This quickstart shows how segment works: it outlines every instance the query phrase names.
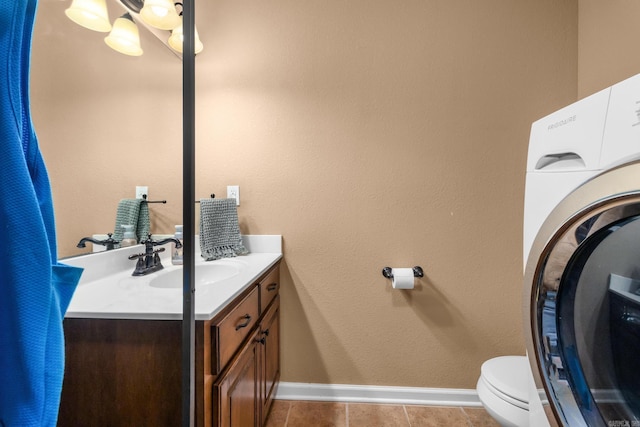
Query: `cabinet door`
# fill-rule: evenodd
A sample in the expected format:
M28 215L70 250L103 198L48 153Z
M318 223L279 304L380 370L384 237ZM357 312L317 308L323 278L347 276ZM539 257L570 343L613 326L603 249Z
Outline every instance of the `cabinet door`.
M180 346L181 340L181 321L163 320L98 319L68 318L64 320L66 366L57 427L97 426L123 427L136 426L180 426L181 414L180 396L181 384ZM201 322L196 322L196 328L202 328ZM202 409L198 402L196 410Z
M258 356L257 352L259 348L256 342L258 330L256 332L223 376L217 380L214 386L214 391L216 403L216 411L217 425L223 427L244 427L257 425L258 403L257 375L258 371Z
M261 330L260 345L261 349L260 366L260 387L261 413L262 423L264 423L273 398L273 392L280 376L279 325L279 309L280 305L279 296L276 297L265 315L261 324Z

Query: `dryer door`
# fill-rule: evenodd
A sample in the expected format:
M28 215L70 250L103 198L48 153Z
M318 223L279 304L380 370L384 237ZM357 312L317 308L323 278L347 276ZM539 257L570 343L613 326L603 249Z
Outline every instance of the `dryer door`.
M613 426L640 427L640 163L634 162L605 172L575 190L552 211L534 242L525 271L524 312L528 353L537 387L546 396L547 416L552 425L575 426Z

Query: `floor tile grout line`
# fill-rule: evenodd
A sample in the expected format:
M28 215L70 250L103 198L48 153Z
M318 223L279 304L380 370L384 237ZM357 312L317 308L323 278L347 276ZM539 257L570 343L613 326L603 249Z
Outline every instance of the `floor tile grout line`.
M407 405L402 405L403 411L408 424L408 427L411 427L411 423L406 406Z
M345 404L345 409L346 423L346 427L349 427L349 404L347 401Z
M467 425L470 427L474 427L474 424L467 413L463 410L465 409L461 407L458 407L458 408L462 413L467 421Z
M292 405L292 403L290 400L288 407L287 414L285 418L285 420L284 427L287 427Z

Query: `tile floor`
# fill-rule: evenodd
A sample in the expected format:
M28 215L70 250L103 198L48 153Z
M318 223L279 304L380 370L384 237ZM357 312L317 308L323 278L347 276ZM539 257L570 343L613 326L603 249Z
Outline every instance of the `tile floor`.
M445 427L449 426L476 427L500 427L483 408L475 407L439 407L431 406L353 403L275 400L271 409L266 426L271 427Z

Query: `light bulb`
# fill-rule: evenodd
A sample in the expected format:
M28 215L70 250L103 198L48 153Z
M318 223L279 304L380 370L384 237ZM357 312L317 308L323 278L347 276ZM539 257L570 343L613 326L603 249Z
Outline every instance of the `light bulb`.
M111 32L104 40L107 45L118 52L131 56L139 56L143 54L143 51L140 45L139 34L138 28L132 19L130 14L126 13L120 17L115 21Z
M105 0L73 0L71 6L67 9L65 11L66 16L77 24L89 29L100 32L108 32L112 29L110 22L106 5Z
M171 35L168 41L169 45L176 51L183 54L183 45L184 41L183 24L173 30ZM196 28L194 28L194 37L195 41L194 48L194 53L199 54L203 49L203 44L200 39Z
M177 12L174 4L172 0L145 0L144 6L140 11L140 17L148 24L156 28L164 30L173 30L181 24L181 19Z

